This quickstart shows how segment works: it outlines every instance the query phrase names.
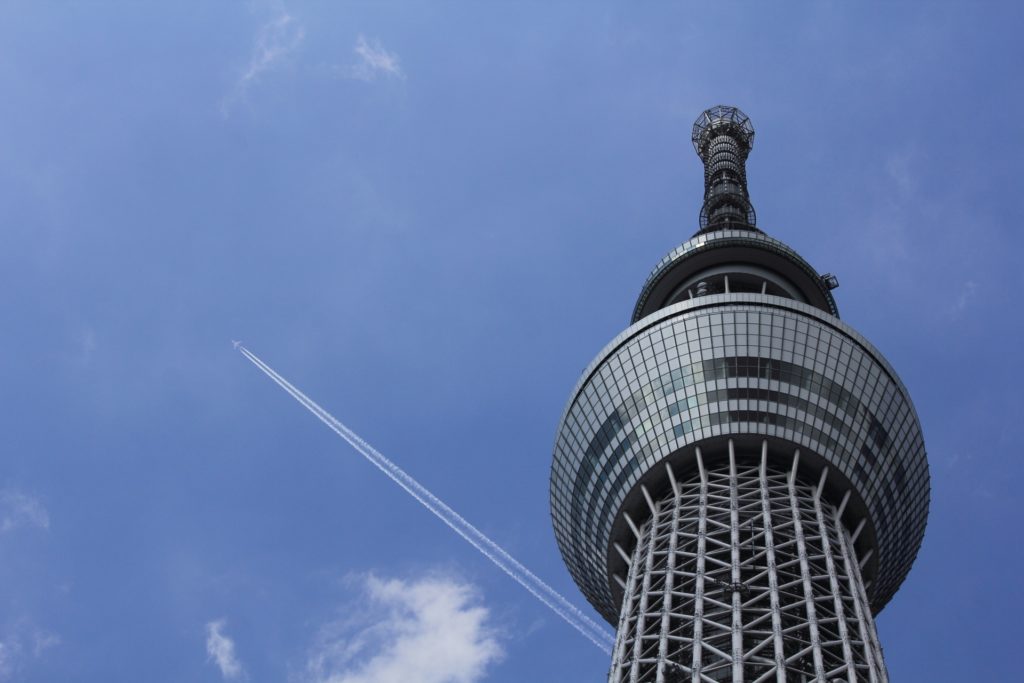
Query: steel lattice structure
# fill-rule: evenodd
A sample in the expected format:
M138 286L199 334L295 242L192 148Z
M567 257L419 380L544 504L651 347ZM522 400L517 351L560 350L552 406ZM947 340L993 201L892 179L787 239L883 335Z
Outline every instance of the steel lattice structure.
M820 274L792 249L755 227L744 165L755 134L747 116L736 108L720 106L705 111L694 123L692 141L706 168L700 230L656 265L640 292L629 327L611 341L583 373L564 412L556 439L551 479L552 521L565 564L592 605L618 630L609 683L745 681L886 682L887 675L873 620L907 576L923 538L929 503L929 473L920 424L907 391L893 368L866 339L840 320L832 291L839 283L832 274Z
M693 127L692 142L699 156L705 164L705 181L704 202L700 215L701 230L711 230L729 227L753 229L756 222L756 216L748 196L745 162L753 143L754 131L748 117L737 108L720 105L706 111L698 118Z
M625 594L610 679L614 683L635 683L678 680L711 681L839 680L883 682L887 680L853 542L863 525L851 534L840 521L848 496L837 508L821 498L827 471L816 481L800 474L798 451L789 470L768 462L768 441L763 441L761 455L739 454L730 446L728 459L707 467L699 450L696 455L698 471L678 481L669 465L670 495L656 502L643 487L651 518L636 530L638 541L629 562L628 578L622 585Z

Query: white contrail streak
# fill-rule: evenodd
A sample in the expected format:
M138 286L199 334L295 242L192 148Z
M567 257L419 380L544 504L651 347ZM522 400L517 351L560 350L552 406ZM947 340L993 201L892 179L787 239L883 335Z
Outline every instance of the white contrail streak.
M387 458L267 365L245 347L239 345L240 352L270 378L396 483L533 595L607 654L610 654L613 637L605 628L591 619L462 517Z

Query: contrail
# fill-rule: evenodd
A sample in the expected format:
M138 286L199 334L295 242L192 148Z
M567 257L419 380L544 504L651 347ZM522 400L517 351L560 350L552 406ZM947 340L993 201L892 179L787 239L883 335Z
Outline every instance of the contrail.
M235 347L258 368L390 478L518 583L608 655L615 639L608 631L577 608L409 475L267 365L245 347L239 344Z

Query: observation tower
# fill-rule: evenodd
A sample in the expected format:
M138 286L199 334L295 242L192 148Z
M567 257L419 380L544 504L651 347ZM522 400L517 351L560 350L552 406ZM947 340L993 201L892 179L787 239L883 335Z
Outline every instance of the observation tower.
M704 165L704 200L697 234L661 259L642 287L629 326L597 355L574 389L558 428L551 475L552 520L562 556L577 585L600 614L618 628L609 683L884 681L888 680L874 619L905 579L922 542L929 505L929 474L921 427L905 386L879 351L840 318L832 293L838 279L818 272L794 250L759 230L748 193L745 165L755 134L748 117L735 107L717 106L702 113L693 126L692 141Z

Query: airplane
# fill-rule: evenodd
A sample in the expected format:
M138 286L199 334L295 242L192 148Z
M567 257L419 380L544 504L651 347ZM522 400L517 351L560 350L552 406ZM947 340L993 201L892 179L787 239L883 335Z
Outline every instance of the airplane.
M232 340L233 347L236 351L241 346L242 342L240 341Z

